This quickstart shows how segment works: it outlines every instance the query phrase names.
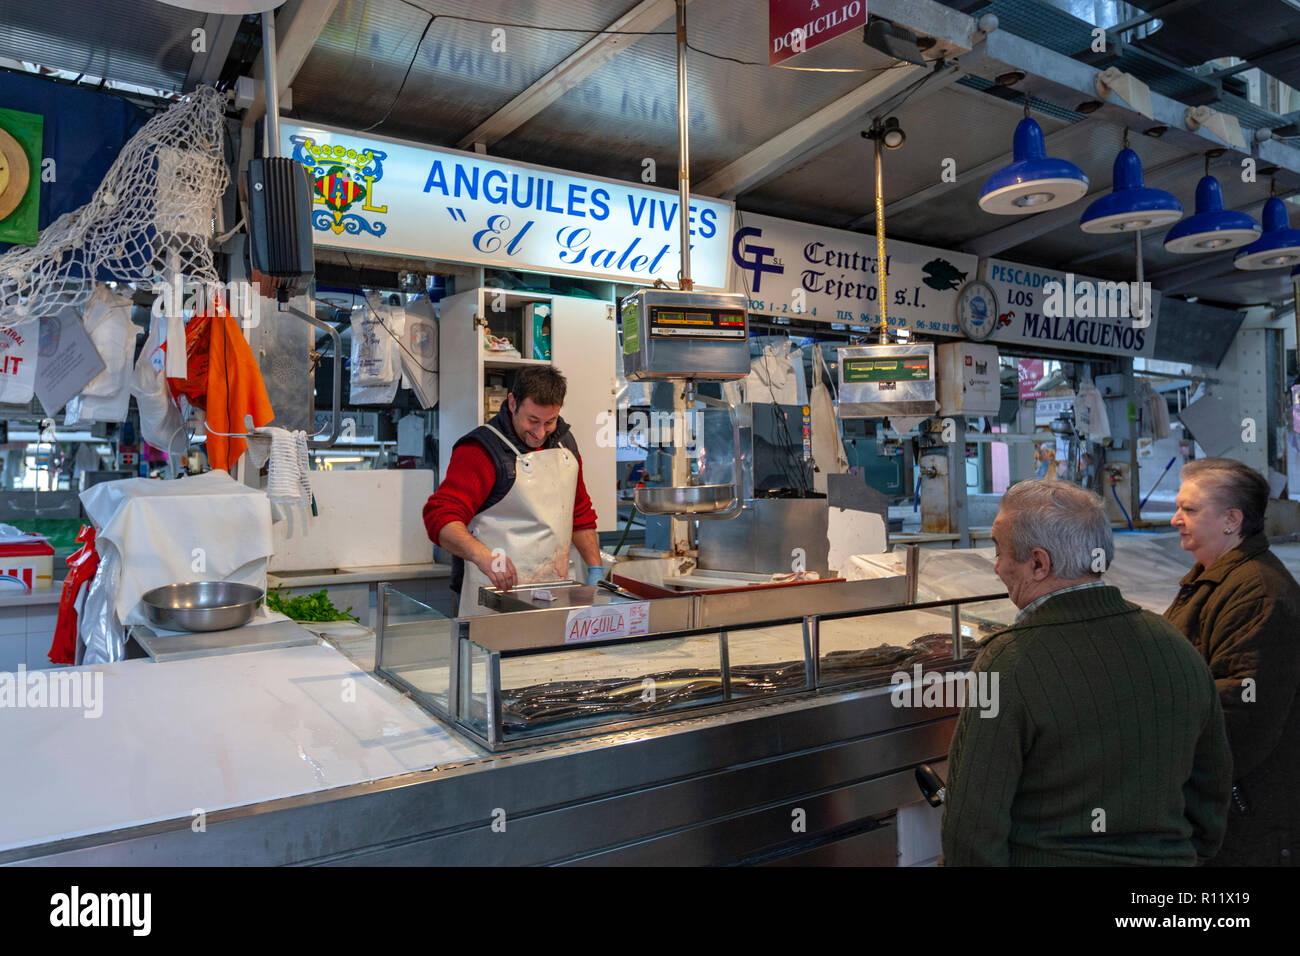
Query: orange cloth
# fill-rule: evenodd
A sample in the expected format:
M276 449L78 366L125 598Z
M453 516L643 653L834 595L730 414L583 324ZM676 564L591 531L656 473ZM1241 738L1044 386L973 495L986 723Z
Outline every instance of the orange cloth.
M241 438L228 438L213 432L242 433L246 431L244 416L251 415L255 426L260 427L272 422L274 415L259 367L236 319L226 314L196 316L187 326L187 364L194 374L184 380L168 379L173 395L186 394L195 406L205 410L207 425L206 452L211 468L229 469L245 451L248 442ZM206 366L202 362L201 350L207 344Z

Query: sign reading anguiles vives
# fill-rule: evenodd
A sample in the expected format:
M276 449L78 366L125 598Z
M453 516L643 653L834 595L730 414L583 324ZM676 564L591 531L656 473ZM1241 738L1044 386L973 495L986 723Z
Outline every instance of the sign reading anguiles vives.
M328 128L281 123L281 150L307 167L313 186L313 231L315 244L504 268L649 284L659 279L675 286L680 272L680 204L677 192L609 179L572 175L558 170ZM690 231L692 278L700 289L720 290L726 287L733 203L693 196L686 212Z

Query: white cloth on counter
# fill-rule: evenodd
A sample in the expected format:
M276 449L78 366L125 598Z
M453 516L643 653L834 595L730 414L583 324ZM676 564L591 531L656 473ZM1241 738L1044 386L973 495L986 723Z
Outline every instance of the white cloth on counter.
M97 537L96 548L99 559L95 575L85 588L85 597L77 619L78 638L74 660L77 665L112 663L125 658L126 630L114 607L121 576L122 563L117 550L111 543ZM104 487L107 482L93 487Z
M110 543L122 557L120 578L112 604L118 621L126 625L147 623L140 598L148 590L173 583L226 580L266 588L267 559L272 554L271 505L266 494L237 482L224 471L216 471L175 480L128 479L94 485L79 495L86 511L98 530L97 541Z

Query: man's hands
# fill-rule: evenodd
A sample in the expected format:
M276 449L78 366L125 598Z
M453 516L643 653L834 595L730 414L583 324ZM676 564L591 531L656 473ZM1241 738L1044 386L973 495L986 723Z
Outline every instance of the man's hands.
M496 588L503 591L513 589L518 582L518 578L516 569L509 557L502 550L491 551L483 547L483 553L473 563L485 574Z

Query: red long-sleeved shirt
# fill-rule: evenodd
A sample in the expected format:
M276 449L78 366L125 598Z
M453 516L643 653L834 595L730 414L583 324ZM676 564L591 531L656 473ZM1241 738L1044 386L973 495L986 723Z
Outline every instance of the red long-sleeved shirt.
M467 524L481 509L496 481L496 471L491 458L482 445L475 439L459 445L453 450L447 471L438 489L429 499L423 509L423 518L429 538L437 545L440 531L450 522L457 521ZM597 523L597 516L593 508L583 479L581 459L578 455L579 470L575 494L573 520L573 530L594 529Z

